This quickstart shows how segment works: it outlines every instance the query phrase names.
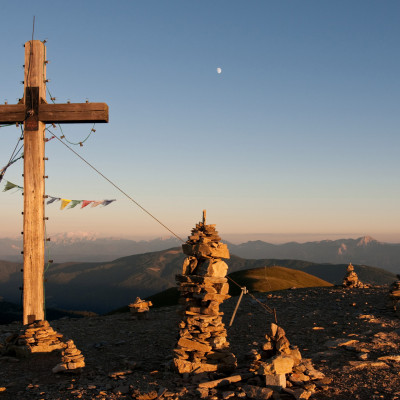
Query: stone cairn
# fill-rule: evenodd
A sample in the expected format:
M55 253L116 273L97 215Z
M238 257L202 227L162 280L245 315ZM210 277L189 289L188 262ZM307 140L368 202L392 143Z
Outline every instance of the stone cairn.
M15 334L9 341L7 345L6 352L13 353L20 357L27 357L33 353L46 353L63 349L66 345L61 341L63 335L53 330L48 321L45 320L41 321L36 321L20 330L19 334Z
M398 280L392 283L389 290L389 299L390 299L389 303L389 307L394 309L395 311L400 312L400 274L397 275Z
M135 301L133 303L129 304L130 313L131 313L133 319L147 319L148 317L148 313L151 306L153 305L151 301L146 301L139 298L141 297L137 297Z
M23 327L18 334L15 334L6 339L5 354L14 354L18 357L28 357L34 353L47 353L61 350L61 363L53 368L53 372L71 371L85 366L84 357L81 353L75 346L72 340L63 341L63 335L55 331L45 319L41 321L36 321Z
M227 333L222 320L223 313L219 311L220 304L228 298L229 285L226 278L228 266L222 259L229 259L229 253L227 245L220 242L221 239L215 229L215 225L205 225L205 210L203 216L203 222L197 223L186 243L182 245L184 254L188 256L184 261L182 274L176 276L178 289L181 293L180 303L184 305L183 318L179 325L179 339L174 352L174 365L179 373L198 374L212 372L220 372L227 373L233 371L237 364L236 358L229 349L229 344L226 339Z
M81 351L77 349L73 341L74 340L68 340L64 345L61 355L61 363L55 366L52 371L55 373L61 372L72 371L85 367L85 362L84 357L81 352Z
M364 288L368 287L367 285L362 283L359 279L355 271L354 270L354 266L350 263L347 268L347 273L343 281L343 286L347 288Z
M308 399L315 391L316 387L326 383L324 374L316 370L309 359L302 359L300 352L296 346L292 346L287 338L283 329L273 322L270 327L270 331L265 335L266 341L258 350L254 349L250 352L249 356L252 362L249 370L262 378L266 386L273 390L280 391L290 394L299 399Z

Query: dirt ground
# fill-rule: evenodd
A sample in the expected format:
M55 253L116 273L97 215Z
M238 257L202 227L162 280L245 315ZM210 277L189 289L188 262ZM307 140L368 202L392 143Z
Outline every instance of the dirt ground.
M142 400L163 399L198 399L197 382L189 377L181 377L170 368L177 337L180 307L151 309L148 320L133 320L129 314L51 321L51 327L74 341L86 358L86 367L79 373L54 374L51 370L60 360L60 353L35 355L27 359L17 359L13 357L0 357L0 399L138 399ZM339 287L297 289L255 295L258 300L276 309L277 322L284 329L291 344L298 346L303 358L310 358L315 367L333 381L322 390L317 390L310 398L320 400L369 399L400 399L400 319L386 307L388 296L388 287L376 287L365 289L343 289ZM228 327L238 297L231 298L222 305L232 351L238 357L239 371L248 367L247 353L261 344L274 316L263 309L257 301L245 294L232 326ZM209 399L228 399L249 398L240 389L243 381L219 391L212 391ZM0 325L0 340L21 328L20 324ZM278 398L289 399L294 398L286 393Z

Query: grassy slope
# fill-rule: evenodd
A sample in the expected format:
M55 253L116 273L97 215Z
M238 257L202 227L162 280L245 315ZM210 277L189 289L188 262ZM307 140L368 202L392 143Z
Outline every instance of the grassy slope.
M98 313L104 313L130 303L138 296L142 298L147 298L169 288L175 288L175 275L182 272L182 264L185 257L180 248L174 248L168 250L125 257L106 263L76 263L53 264L46 273L46 307L50 308L68 310L89 310ZM241 270L253 269L278 266L302 271L334 284L341 284L346 272L347 264L319 264L297 260L288 260L266 259L262 260L244 259L232 255L227 262L229 266L229 272L234 273ZM4 265L0 260L0 297L17 304L20 300L20 293L18 289L22 284L21 265L15 264ZM360 280L365 283L386 284L392 283L396 279L395 275L381 269L353 264ZM302 286L295 282L291 282L285 287ZM293 279L294 271L287 279ZM272 285L273 276L268 283Z
M264 292L288 289L294 287L298 288L307 287L312 287L333 286L330 283L304 272L283 267L273 266L275 267L258 268L238 271L228 275L241 286L245 286L251 292ZM158 307L176 305L179 299L179 292L175 286L148 297L145 299L152 301L154 307ZM240 289L230 281L230 295L239 295ZM118 312L125 312L129 311L129 307L125 306L109 313L110 314Z
M271 267L267 267L252 269L238 271L228 275L241 286L246 286L247 289L252 292L264 292L288 289L294 287L298 288L311 287L332 286L332 284L317 277L301 271L279 266L275 266ZM231 283L230 293L235 295L241 290Z

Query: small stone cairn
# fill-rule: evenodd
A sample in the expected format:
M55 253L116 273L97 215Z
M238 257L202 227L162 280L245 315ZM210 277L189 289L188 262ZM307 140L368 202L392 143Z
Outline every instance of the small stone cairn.
M132 316L133 319L147 319L150 308L153 305L151 301L146 301L139 298L141 297L137 297L135 301L133 303L129 304L130 312Z
M55 373L61 372L72 371L85 367L85 362L84 357L81 352L81 351L77 349L73 341L74 340L68 340L64 345L61 355L61 363L55 366L52 371Z
M45 320L41 321L36 321L20 330L19 334L16 334L10 339L6 349L7 352L14 353L18 356L23 357L27 357L33 353L46 353L62 349L66 346L62 341L63 335L53 330L48 321Z
M287 338L283 329L273 322L270 327L270 331L265 335L266 341L258 350L254 349L250 352L249 356L252 360L250 371L263 378L265 385L273 390L280 391L293 395L296 399L307 399L314 393L317 386L321 386L324 382L325 377L324 374L316 370L309 359L302 359L300 352L296 346L292 346Z
M354 266L350 263L347 268L347 273L343 281L343 286L347 288L365 288L369 286L367 285L362 283L359 279L355 271L354 270Z
M400 274L397 275L398 280L392 283L389 290L389 299L390 299L389 303L389 307L394 309L395 311L400 312Z
M179 340L174 351L175 355L173 360L174 366L179 373L199 374L204 373L221 372L225 373L233 371L237 364L236 358L229 349L229 344L226 339L227 333L222 320L223 313L219 311L220 304L228 298L229 285L226 278L228 266L222 259L229 259L229 253L227 245L220 242L221 239L215 229L215 225L205 225L205 210L203 216L203 222L198 223L183 246L183 252L188 256L183 262L183 274L176 276L178 289L181 293L180 303L184 305L183 318L180 323Z
M37 353L48 353L61 350L61 363L53 368L53 372L70 371L85 367L84 357L81 353L75 346L72 340L63 341L63 335L55 331L46 320L40 320L27 325L22 328L18 334L15 334L6 339L6 345L4 351L5 354L14 354L18 357L28 357L32 354Z

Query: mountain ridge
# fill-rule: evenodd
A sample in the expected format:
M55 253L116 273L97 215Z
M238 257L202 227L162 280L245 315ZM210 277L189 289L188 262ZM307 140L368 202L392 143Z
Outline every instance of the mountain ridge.
M307 260L320 263L355 263L380 267L395 273L400 273L400 244L381 242L370 236L365 236L355 239L343 239L312 241L302 243L293 241L280 244L274 244L258 240L249 241L239 244L235 244L225 241L228 245L230 252L240 257L252 259L272 258L281 259L292 259ZM164 250L180 245L180 241L174 237L138 241L111 237L107 238L98 238L93 234L85 232L81 233L68 233L56 235L48 245L48 250L55 261L60 263L69 262L110 262L118 258L132 255ZM0 259L15 262L21 262L22 239L2 238L0 242Z
M47 307L70 310L91 311L98 313L104 313L130 303L138 296L143 298L175 286L175 275L182 272L182 264L185 256L178 246L167 250L121 257L109 262L73 262L54 264L50 266L45 275L46 303ZM228 261L229 273L241 270L279 266L302 271L334 284L340 284L346 273L347 263L338 264L320 263L289 259L246 259L232 255ZM20 292L18 288L22 286L21 264L6 262L7 269L2 267L4 262L0 262L0 270L3 274L0 283L0 295L9 301L18 303L20 298ZM360 280L366 283L383 284L392 283L396 278L394 274L379 268L353 264Z

